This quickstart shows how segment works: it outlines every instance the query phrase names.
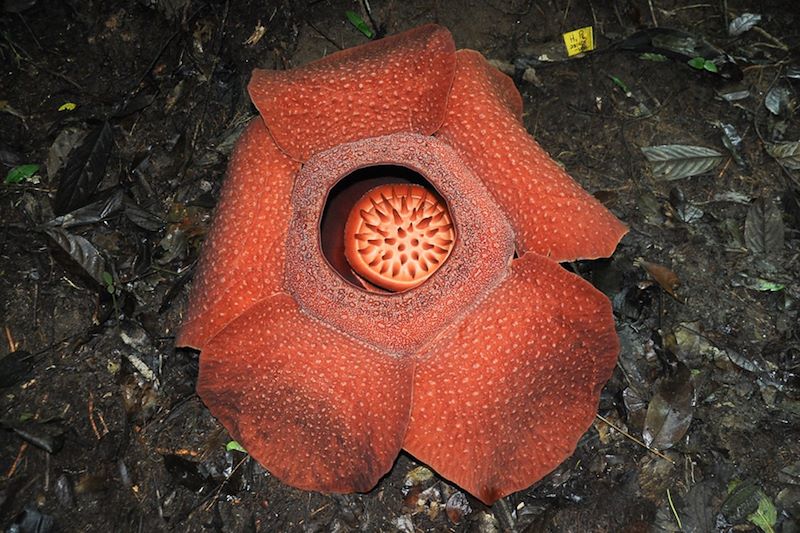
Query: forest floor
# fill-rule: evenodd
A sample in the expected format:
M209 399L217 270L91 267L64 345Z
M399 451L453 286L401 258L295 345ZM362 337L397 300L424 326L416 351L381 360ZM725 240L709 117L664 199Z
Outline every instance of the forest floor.
M610 531L799 531L800 521L800 125L796 115L800 85L800 10L794 1L727 0L703 3L673 1L371 0L371 18L361 2L134 0L103 2L6 0L0 13L0 172L0 327L0 526L5 531ZM631 228L611 260L579 263L572 267L612 299L622 348L616 371L602 393L598 418L572 456L540 482L487 507L429 471L403 453L388 475L368 494L328 495L287 488L242 452L225 449L230 438L195 395L198 353L174 348L174 335L185 313L191 275L213 212L233 142L255 112L245 90L252 68L291 68L368 40L344 14L351 9L373 30L394 33L433 21L450 28L458 48L473 48L512 74L525 101L525 126L546 150ZM591 25L597 49L568 58L562 34ZM643 148L684 144L684 150L653 148L649 156L671 159L672 166L650 162Z

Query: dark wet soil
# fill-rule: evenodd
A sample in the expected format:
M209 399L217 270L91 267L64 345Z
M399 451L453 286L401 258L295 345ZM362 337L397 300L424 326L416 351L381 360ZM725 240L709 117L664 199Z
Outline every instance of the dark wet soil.
M775 143L800 141L800 126L795 115L800 87L800 9L793 0L768 2L584 1L372 1L372 23L359 2L196 2L189 0L125 0L109 2L6 0L0 19L0 160L3 175L22 164L41 165L32 178L0 185L0 300L3 330L0 359L0 527L12 531L797 531L800 520L800 327L797 320L800 291L800 156L777 158L769 153ZM603 393L598 419L570 458L544 480L487 508L470 497L464 513L451 509L461 493L403 454L379 486L368 494L335 496L299 491L282 485L241 452L224 448L230 439L193 393L198 355L172 347L185 308L188 283L218 195L232 143L254 111L244 91L252 67L289 68L367 40L346 18L345 10L356 10L376 28L395 33L433 20L450 28L459 48L475 48L513 74L525 99L527 128L549 152L632 229L612 260L571 266L612 297L622 344L619 366ZM640 148L673 144L703 146L722 154L714 167L698 175L670 181L653 172ZM689 66L690 56L663 47L679 34L683 31L720 49L705 49L720 65L717 73ZM593 25L598 51L567 60L561 33ZM59 162L83 138L97 141L83 173ZM730 36L727 25L745 12L763 15L758 25L739 36ZM736 159L725 145L723 123L741 137ZM265 33L253 44L247 41L261 25Z

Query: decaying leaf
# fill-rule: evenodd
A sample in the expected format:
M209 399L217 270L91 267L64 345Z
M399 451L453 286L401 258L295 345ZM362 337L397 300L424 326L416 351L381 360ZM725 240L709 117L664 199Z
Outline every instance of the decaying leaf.
M638 429L643 427L646 411L647 404L645 399L641 395L635 388L628 386L623 391L623 403L627 412L627 418L628 426Z
M260 20L259 20L250 36L245 40L242 44L246 46L254 46L262 39L265 34L267 30L266 26L262 25Z
M150 231L158 231L164 227L165 221L156 215L142 208L131 200L125 200L124 210L125 216L133 223L143 229Z
M790 88L786 85L779 83L770 89L765 97L764 104L769 111L776 116L790 113L792 107L791 100L792 93Z
M712 200L716 202L729 202L741 204L749 204L753 199L747 194L736 191L723 191L714 194Z
M86 131L76 127L67 127L59 132L49 149L46 163L47 175L52 180L62 168L70 153L82 142L86 135Z
M712 481L705 481L693 485L684 499L684 508L681 513L684 528L683 531L688 532L696 532L713 531L714 527L714 521L716 510L720 503L721 498L718 499L717 491Z
M96 281L99 285L104 286L103 274L106 270L106 264L105 260L101 254L93 244L82 236L71 234L60 228L55 227L53 228L47 228L45 232L68 256L77 265L91 278Z
M745 89L746 90L741 90L724 93L717 93L721 98L729 102L733 102L745 99L750 96L750 91Z
M699 533L716 531L715 522L716 512L715 508L720 503L715 501L718 491L712 482L704 481L691 486L687 494L680 494L676 486L671 492L672 505L667 501L663 501L657 513L651 532L666 532ZM680 520L680 528L676 520L676 514Z
M659 178L671 181L705 173L719 165L724 160L724 156L715 150L706 147L686 145L661 145L657 146L642 147L641 150L647 159L654 175Z
M749 30L761 21L761 14L744 13L729 23L728 32L730 36L737 36L742 34Z
M6 388L21 382L28 377L34 367L33 363L34 359L30 352L23 350L18 350L10 353L0 359L0 389Z
M445 508L446 514L450 522L454 524L458 524L462 522L466 516L470 514L472 510L466 497L462 491L455 491L447 501Z
M691 371L682 363L678 363L674 372L657 380L654 386L655 392L648 406L644 428L642 432L643 439L646 445L661 450L668 449L678 442L685 434L692 420L694 403L694 386L691 380Z
M113 143L113 136L110 124L106 121L89 133L79 147L73 150L61 175L58 188L55 197L53 210L56 215L63 215L88 203L99 185L104 174Z
M95 223L103 220L120 211L123 205L124 193L122 189L118 188L107 197L75 210L62 216L57 217L46 224L49 226L58 226L65 228Z
M748 249L754 254L767 254L781 251L784 246L784 226L780 209L771 201L764 198L760 198L752 203L747 215L745 223L745 242Z
M674 211L675 216L681 221L687 223L691 223L695 222L703 217L704 211L698 207L687 201L683 192L680 188L674 187L669 194L669 201Z
M765 145L767 153L776 159L780 163L787 168L795 170L800 170L800 141L796 141L792 142L784 142Z
M675 291L680 284L680 280L676 274L667 267L640 259L636 263L644 268L653 279L658 283L660 287L678 301L682 300L677 296Z
M736 481L732 482L729 486L729 493L722 505L720 512L724 521L729 524L736 524L741 523L751 515L757 513L762 500L768 498L761 488L753 481L747 480L742 482Z
M411 487L425 483L433 478L433 472L425 466L419 466L409 471L406 475L404 481L404 485L405 491Z
M743 140L733 125L726 123L718 123L719 127L723 130L722 141L724 145L732 155L737 164L742 167L747 166L741 152L742 144Z

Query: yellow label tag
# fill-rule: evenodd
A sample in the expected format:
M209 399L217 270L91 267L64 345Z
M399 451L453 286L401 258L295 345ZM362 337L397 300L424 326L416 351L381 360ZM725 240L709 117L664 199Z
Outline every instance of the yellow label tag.
M563 37L567 51L569 57L582 53L590 51L594 49L593 30L591 26L586 27L571 31L563 34Z
M58 108L58 111L72 111L76 109L76 104L71 102L67 102L63 104Z

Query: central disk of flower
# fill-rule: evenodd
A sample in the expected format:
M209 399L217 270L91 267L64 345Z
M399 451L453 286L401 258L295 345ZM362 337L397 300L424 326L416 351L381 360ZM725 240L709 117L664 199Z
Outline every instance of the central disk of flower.
M352 207L346 222L344 239L345 257L355 272L366 281L382 289L393 291L404 291L420 285L442 265L449 255L455 242L455 233L448 209L442 200L422 186L414 184L386 184L367 191Z

